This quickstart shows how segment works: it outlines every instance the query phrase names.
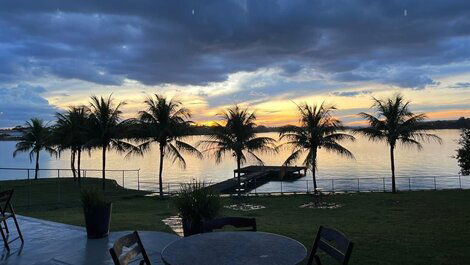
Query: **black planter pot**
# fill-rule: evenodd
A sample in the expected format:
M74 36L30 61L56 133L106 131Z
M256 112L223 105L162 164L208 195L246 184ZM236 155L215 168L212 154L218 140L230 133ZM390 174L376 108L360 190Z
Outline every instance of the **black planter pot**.
M183 218L182 220L183 232L185 237L190 236L196 234L203 233L203 223L200 221L195 222L190 219L186 218Z
M101 207L97 207L86 210L84 210L85 219L87 234L88 238L92 239L105 237L109 235L110 220L112 208L112 204L110 202L108 205Z

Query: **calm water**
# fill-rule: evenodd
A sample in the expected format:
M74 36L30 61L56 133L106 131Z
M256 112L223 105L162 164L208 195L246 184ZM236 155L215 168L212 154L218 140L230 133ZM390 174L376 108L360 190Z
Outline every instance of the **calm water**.
M319 151L318 172L318 178L325 182L330 179L339 178L359 178L382 177L388 178L390 174L389 150L385 144L370 142L362 136L357 136L357 141L343 143L355 155L355 159L349 159L321 150ZM419 151L413 148L399 147L396 153L396 171L398 177L409 177L416 178L430 176L457 176L459 168L453 156L457 147L456 141L459 136L459 130L437 130L433 132L441 137L443 141L442 145L433 142L424 144L423 150ZM165 161L164 182L187 182L195 179L214 182L218 182L232 177L235 166L235 160L228 154L220 164L216 164L213 158L207 156L202 160L186 155L187 167L183 169L170 161ZM125 159L123 154L109 152L107 163L107 169L140 169L140 181L149 182L140 185L142 186L156 185L151 183L157 181L158 163L158 149L154 148L143 157L135 156ZM0 142L0 167L34 168L34 164L30 162L27 154L22 154L13 159L12 155L16 142ZM70 154L66 152L58 159L43 153L40 162L40 168L69 168ZM98 150L89 155L84 153L82 163L82 168L101 169L101 154ZM281 165L289 154L289 150L283 150L275 155L261 155L267 165ZM26 177L26 173L9 170L0 170L0 179L17 179ZM125 176L125 187L137 187L137 172L128 172ZM109 172L108 176L122 182L122 172ZM41 172L40 177L57 177L57 171ZM194 136L187 141L194 143L204 138L203 136ZM277 133L265 133L264 135L277 139ZM89 172L86 176L99 176L99 172ZM264 189L274 188L272 184L267 184ZM60 176L69 175L72 173L63 171ZM310 172L306 177L310 179Z

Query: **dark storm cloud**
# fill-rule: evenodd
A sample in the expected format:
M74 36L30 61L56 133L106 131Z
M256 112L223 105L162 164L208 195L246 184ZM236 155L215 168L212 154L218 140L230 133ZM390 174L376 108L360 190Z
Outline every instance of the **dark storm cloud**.
M63 78L74 78L101 84L120 84L126 78L138 80L145 84L204 84L225 80L228 74L240 71L252 71L265 67L278 67L284 69L284 75L294 75L307 67L341 82L372 81L419 89L435 83L425 67L469 61L470 55L469 43L470 25L470 1L464 0L408 1L386 0L327 0L319 1L307 0L251 1L222 0L152 1L148 0L94 1L25 0L21 1L0 1L0 82L7 83L51 75Z
M48 103L49 102L40 95L46 91L42 86L34 86L23 84L17 86L6 88L0 86L0 128L11 127L23 124L27 120L34 117L40 118L46 121L52 120L53 116L57 109Z

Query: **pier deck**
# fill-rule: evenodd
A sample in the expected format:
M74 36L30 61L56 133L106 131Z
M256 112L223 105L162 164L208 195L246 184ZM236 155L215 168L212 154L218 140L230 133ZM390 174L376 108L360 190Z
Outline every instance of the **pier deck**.
M238 173L240 172L241 191L246 192L250 190L260 186L271 180L289 180L296 179L305 175L306 173L306 167L290 166L247 166L239 170L235 169L234 172L234 178L211 185L211 187L221 193L232 193L238 191Z

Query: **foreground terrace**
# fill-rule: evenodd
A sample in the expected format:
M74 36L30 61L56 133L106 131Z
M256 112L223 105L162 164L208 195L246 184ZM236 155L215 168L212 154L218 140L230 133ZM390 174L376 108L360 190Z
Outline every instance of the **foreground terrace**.
M258 225L258 231L271 232L294 238L310 248L318 227L324 225L334 227L344 232L356 244L350 264L396 264L397 260L404 264L467 264L470 260L470 253L467 240L470 236L468 225L470 221L470 190L455 190L451 191L429 191L403 192L398 194L382 193L361 193L339 194L327 196L323 207L310 208L311 197L307 195L256 197L245 198L242 203L265 207L249 211L241 211L226 207L223 211L222 215L256 217ZM15 205L17 213L28 217L20 217L20 225L26 239L22 251L18 242L13 243L10 254L3 252L2 264L30 264L31 257L37 257L33 262L51 262L46 264L84 264L89 249L84 230L84 221L76 184L71 180L63 180L61 204L56 203L57 180L39 180L36 185L31 187L31 199L35 205L26 206L27 197L22 183L16 181L0 182L1 188L15 187L16 197ZM153 231L175 233L162 220L177 214L171 199L160 199L143 192L122 189L111 180L107 194L113 201L113 211L111 219L112 232L108 241L96 241L99 250L91 256L106 258L108 244L124 233L116 231ZM224 198L225 207L239 203L238 199ZM84 185L91 186L100 184L98 180L88 179ZM150 254L158 258L158 247L149 247ZM145 242L148 232L143 232L144 244L157 246L157 243ZM95 264L108 264L104 261Z

